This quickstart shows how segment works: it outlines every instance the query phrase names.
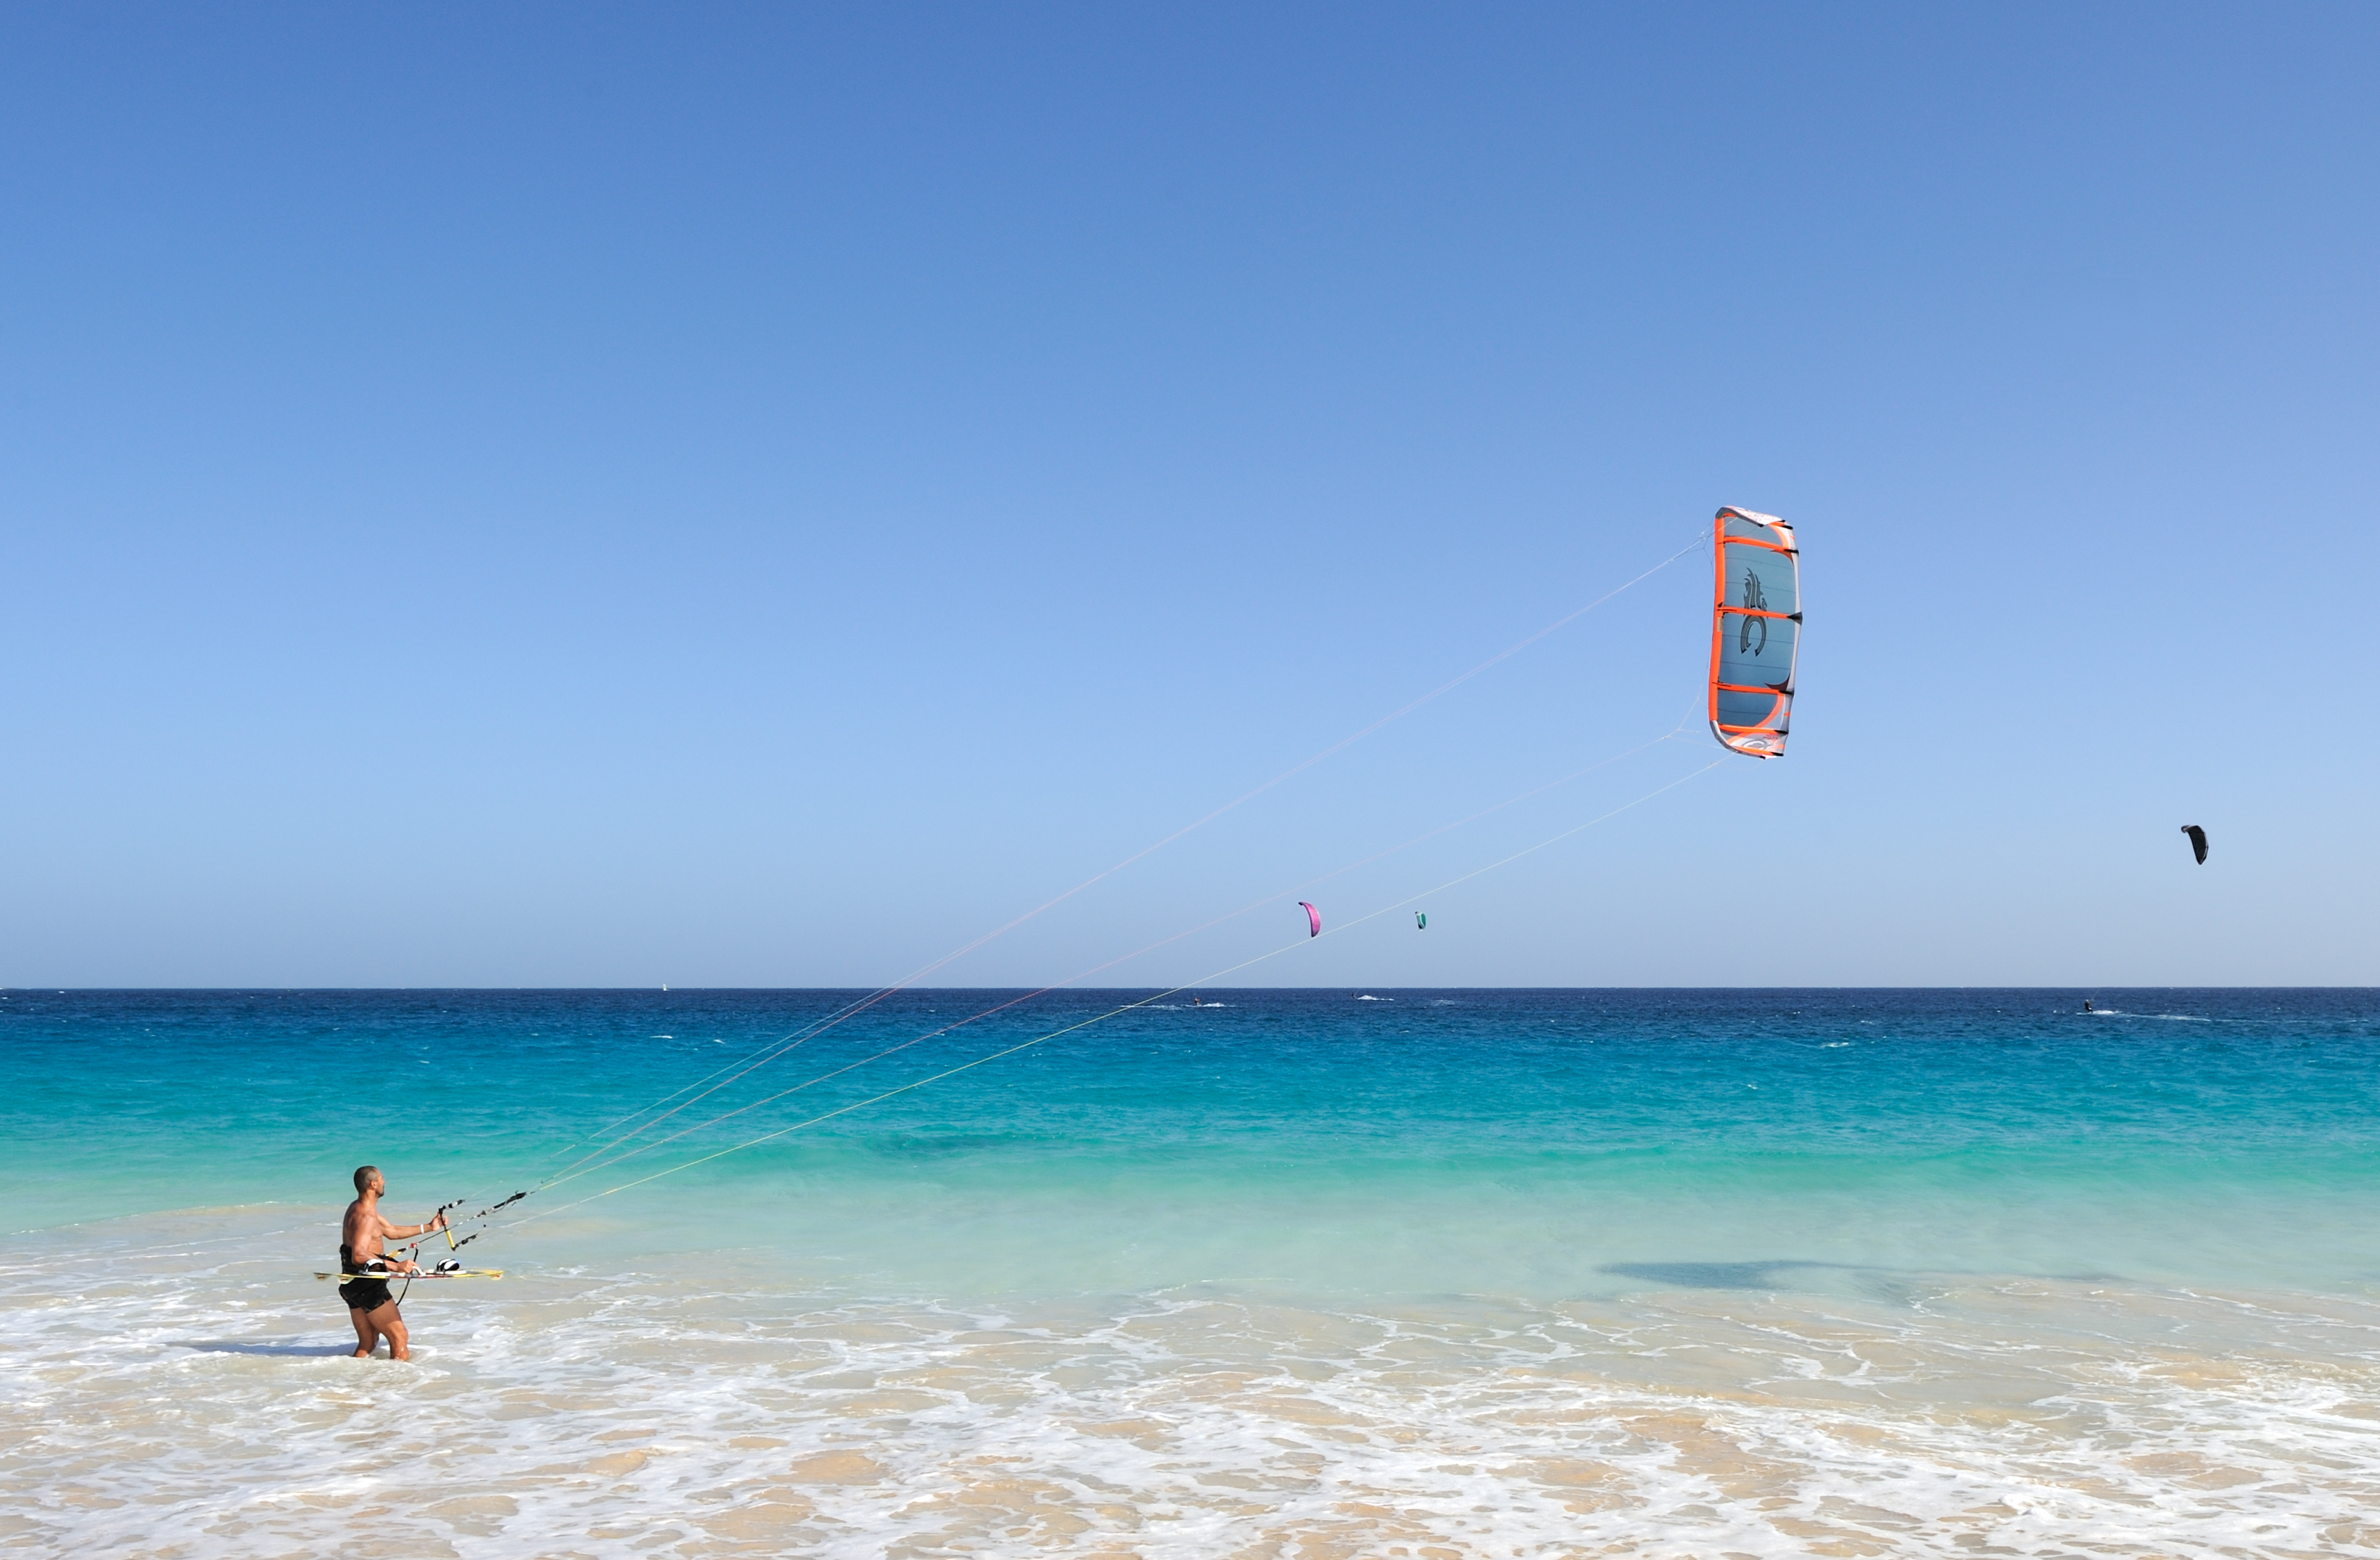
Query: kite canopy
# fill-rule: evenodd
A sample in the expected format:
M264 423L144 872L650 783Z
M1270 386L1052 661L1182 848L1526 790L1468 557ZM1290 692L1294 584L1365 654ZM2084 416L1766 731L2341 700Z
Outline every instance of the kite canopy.
M1782 756L1787 737L1802 617L1796 542L1791 526L1775 517L1730 506L1718 509L1714 524L1716 586L1708 717L1716 738L1733 751L1762 758Z
M1318 936L1321 922L1318 910L1312 903L1299 901L1299 908L1306 911L1309 921L1309 937Z

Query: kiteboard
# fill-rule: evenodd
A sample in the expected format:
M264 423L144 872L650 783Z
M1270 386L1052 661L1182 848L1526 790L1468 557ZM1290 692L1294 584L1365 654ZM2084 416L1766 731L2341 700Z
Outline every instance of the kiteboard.
M410 1274L395 1272L360 1273L336 1273L317 1271L312 1274L316 1279L349 1281L363 1279L377 1279L384 1281L472 1279L500 1279L504 1275L503 1270L469 1270L439 1272L431 1269Z

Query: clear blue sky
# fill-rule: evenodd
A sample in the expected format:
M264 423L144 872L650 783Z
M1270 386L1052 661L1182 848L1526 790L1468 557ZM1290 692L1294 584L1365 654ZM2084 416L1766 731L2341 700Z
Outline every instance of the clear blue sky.
M2380 13L2369 7L16 6L0 17L1 984L858 984L896 978L1279 772L1683 546L1722 502L1781 513L1801 529L1809 618L1792 752L1742 761L1464 887L1234 977L1297 984L2380 982L2374 735L2340 670L2367 653L2380 347ZM1695 714L1708 580L1696 558L936 977L982 985L1056 980L1633 747ZM1311 892L1333 925L1572 825L1722 755L1697 731ZM1105 973L1101 984L1194 977L1282 941L1299 919L1285 904ZM2195 868L2177 826L2195 821L2216 844Z

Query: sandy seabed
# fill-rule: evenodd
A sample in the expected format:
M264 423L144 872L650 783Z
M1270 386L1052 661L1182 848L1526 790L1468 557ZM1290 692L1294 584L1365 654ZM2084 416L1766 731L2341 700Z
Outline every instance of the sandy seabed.
M952 1555L1181 1556L2281 1555L2380 1554L2380 1305L2364 1298L2147 1290L2089 1278L2049 1280L1849 1269L1646 1269L1625 1294L1555 1304L1463 1293L1358 1306L1189 1289L1135 1296L986 1300L872 1297L793 1281L749 1254L596 1277L569 1265L570 1232L499 1284L418 1286L405 1306L417 1340L411 1366L345 1359L353 1340L331 1286L310 1280L325 1217L267 1208L84 1226L0 1244L0 1548L18 1553L179 1556Z

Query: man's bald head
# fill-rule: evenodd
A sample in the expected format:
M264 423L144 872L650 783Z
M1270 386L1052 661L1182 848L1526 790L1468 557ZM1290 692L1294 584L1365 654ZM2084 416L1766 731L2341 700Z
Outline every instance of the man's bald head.
M378 1177L380 1174L375 1165L365 1165L358 1168L354 1173L353 1181L357 1193L361 1194L370 1189L370 1183Z

